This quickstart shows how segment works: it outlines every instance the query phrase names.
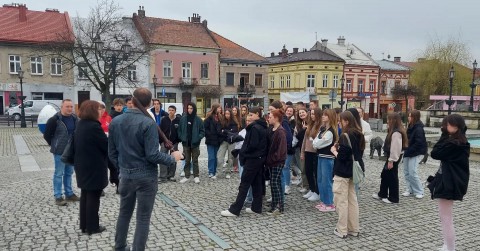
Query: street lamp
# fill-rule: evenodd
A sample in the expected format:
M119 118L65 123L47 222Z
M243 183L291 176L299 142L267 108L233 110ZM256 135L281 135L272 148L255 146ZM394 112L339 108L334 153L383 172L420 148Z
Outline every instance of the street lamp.
M25 97L23 93L23 82L24 72L21 68L17 71L20 82L21 92L20 100L21 98L21 128L26 128L25 113L24 101Z
M470 112L473 112L474 108L474 91L477 85L475 83L475 76L477 64L476 59L473 63L473 67L472 82L470 85L471 89L471 93L469 109Z
M342 112L343 110L343 105L346 103L343 101L344 87L344 82L345 80L343 75L342 74L341 83L341 94L340 101L338 101L338 103L341 107Z
M100 55L103 59L105 63L110 60L110 66L111 76L113 88L113 98L115 98L116 94L116 69L118 62L119 57L122 53L123 60L129 59L128 58L131 50L131 46L128 42L128 39L124 39L124 43L122 44L121 49L120 51L111 50L111 55L104 57L104 58ZM103 51L104 46L104 42L101 40L100 35L97 34L94 39L93 41L95 48L96 51L100 53Z
M157 83L157 78L155 74L154 73L153 80L154 94L154 98L157 98L157 93L156 89Z
M452 66L449 71L449 81L450 85L449 100L447 100L448 110L448 115L452 114L451 113L451 105L455 102L452 99L452 93L453 83L453 79L455 76L455 71L453 65Z

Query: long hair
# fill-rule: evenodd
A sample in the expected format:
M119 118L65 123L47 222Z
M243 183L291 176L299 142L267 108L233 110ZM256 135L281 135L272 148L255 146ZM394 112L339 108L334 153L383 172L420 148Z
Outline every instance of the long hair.
M232 110L231 116L233 119L233 120L237 125L239 131L240 131L242 118L241 117L241 111L237 106L233 106L231 110ZM233 114L233 110L235 109L237 110L237 114L235 115Z
M340 114L340 120L347 121L347 125L345 127L342 122L342 133L352 134L363 135L361 128L358 127L357 123L355 118L351 112L347 110L341 113ZM365 138L361 136L360 141L360 149L362 152L365 148Z
M262 109L259 108L261 107L256 106L254 107L250 107L248 111L248 113L253 113L258 115L260 119L261 117L262 119Z
M407 114L409 114L412 120L408 125L409 128L414 127L412 126L416 124L416 123L420 121L420 111L416 110L412 110Z
M310 116L309 118L308 125L307 127L306 134L307 135L311 137L316 137L320 129L322 122L321 123L322 110L319 108L315 108L310 111L314 110L315 121L312 120Z
M300 107L299 109L298 107L296 114L295 113L296 119L296 126L297 132L303 129L303 125L302 123L304 120L301 119L299 114L301 110L305 111L307 113L307 117L305 119L305 122L308 122L310 116L308 110L304 107Z
M391 139L393 132L398 131L402 136L402 147L404 148L408 148L408 137L405 129L402 122L401 117L399 113L392 113L387 116L388 129L387 140L388 138L391 143Z
M232 109L225 109L222 122L222 126L225 128L229 126L231 122L231 121L235 120L233 118L233 114L231 110ZM227 119L226 116L227 111L230 115L230 118Z
M222 115L217 113L218 108L221 108L221 105L218 103L213 103L209 112L206 114L206 118L213 116L212 118L215 120L216 119L218 119L218 122L221 122L219 123L224 124Z
M328 127L332 128L334 132L334 140L338 140L338 132L337 128L338 124L337 118L335 110L331 109L327 109L323 111L323 115L327 116L329 120L328 125ZM326 124L325 126L327 126Z
M465 121L463 117L457 114L450 114L445 117L442 122L442 131L447 131L447 124L457 127L458 129L456 133L450 135L450 139L455 143L459 145L462 144L466 144L468 141L466 137L466 133L467 127L465 123Z

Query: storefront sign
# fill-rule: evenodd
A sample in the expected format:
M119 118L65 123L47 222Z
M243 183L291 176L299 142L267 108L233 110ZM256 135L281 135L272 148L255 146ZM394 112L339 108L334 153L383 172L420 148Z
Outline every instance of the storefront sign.
M5 84L5 91L20 91L20 85L16 83L9 83Z

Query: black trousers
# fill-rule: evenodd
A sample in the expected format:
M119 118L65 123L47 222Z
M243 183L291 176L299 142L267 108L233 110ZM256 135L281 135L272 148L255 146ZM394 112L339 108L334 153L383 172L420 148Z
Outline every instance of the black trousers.
M382 171L381 175L381 179L380 190L378 194L379 198L386 198L393 203L398 203L399 201L399 189L398 168L399 164L402 158L402 156L401 155L398 161L393 163L393 168L389 170L387 167L388 163L388 159L386 162Z
M81 189L80 206L80 229L89 232L97 230L99 227L99 215L98 215L100 203L100 198L102 190L93 190L95 191Z
M305 158L305 170L308 183L309 187L311 191L316 193L319 194L318 186L317 181L317 173L318 155L315 153L307 152L306 151L304 156Z
M251 185L252 189L253 199L251 208L254 212L258 213L262 213L262 195L264 183L262 186L263 175L264 169L265 158L260 158L258 159L247 159L244 164L243 168L244 168L242 175L240 184L239 189L236 200L230 207L229 210L232 214L239 215L243 207L248 191Z

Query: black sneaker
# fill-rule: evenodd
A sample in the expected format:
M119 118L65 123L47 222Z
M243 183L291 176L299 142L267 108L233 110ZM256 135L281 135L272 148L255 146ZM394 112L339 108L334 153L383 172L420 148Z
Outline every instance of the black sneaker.
M270 210L266 213L269 215L274 216L278 216L283 214L282 210L281 212L278 208L274 210Z
M80 199L77 195L73 194L73 195L66 197L66 201L69 202L76 202L80 201Z
M64 197L59 197L61 198L55 198L55 204L58 206L66 206L67 204L67 202L62 198Z

